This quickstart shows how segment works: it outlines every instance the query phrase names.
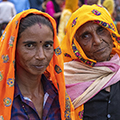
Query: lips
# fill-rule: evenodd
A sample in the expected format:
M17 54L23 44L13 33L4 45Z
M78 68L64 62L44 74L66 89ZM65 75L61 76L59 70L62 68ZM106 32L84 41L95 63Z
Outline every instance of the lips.
M42 65L35 65L33 66L37 69L42 69L46 66Z
M101 48L95 51L94 53L102 52L108 47L105 47Z

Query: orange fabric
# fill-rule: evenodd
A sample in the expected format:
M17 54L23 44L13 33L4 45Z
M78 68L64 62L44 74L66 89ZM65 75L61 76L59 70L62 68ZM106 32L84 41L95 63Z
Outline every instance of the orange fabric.
M75 120L83 120L83 116L81 115L83 115L84 105L81 105L81 106L75 109Z
M34 9L29 9L18 14L10 21L5 30L1 38L0 39L0 81L0 120L10 120L11 114L12 103L14 94L14 89L15 71L15 67L14 69L15 61L15 54L17 37L19 26L20 20L25 17L29 14L31 13L38 14L42 15L48 18L52 24L52 25L54 29L54 47L55 51L52 59L47 69L47 70L50 74L50 78L55 86L58 90L60 107L61 109L61 116L62 120L64 120L68 118L68 117L74 120L73 111L73 107L70 100L68 95L66 93L64 78L63 71L64 73L63 66L62 55L60 54L61 52L60 48L59 47L59 43L57 39L56 30L56 25L55 21L52 17L47 14ZM59 49L57 49L58 47ZM57 68L56 66L57 64Z

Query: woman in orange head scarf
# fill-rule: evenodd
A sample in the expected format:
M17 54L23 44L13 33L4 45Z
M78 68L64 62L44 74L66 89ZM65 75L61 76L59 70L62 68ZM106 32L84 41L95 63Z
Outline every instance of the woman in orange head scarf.
M63 63L61 53L61 49L60 49L56 34L56 24L54 19L47 14L34 9L30 9L22 12L18 14L10 21L5 30L0 40L0 65L1 63L0 70L0 110L0 120L21 119L63 119L61 120L69 119L74 119L73 112L73 108L71 103L69 97L66 92L63 71ZM49 80L43 75L49 74Z
M75 108L76 118L78 120L83 120L81 119L88 120L101 120L108 119L112 117L112 119L119 120L120 116L119 113L120 109L119 109L118 105L120 101L120 88L119 84L120 76L120 37L111 17L107 10L103 7L99 5L84 5L73 13L67 25L66 30L66 34L61 44L62 51L64 56L64 70L67 92L69 95Z

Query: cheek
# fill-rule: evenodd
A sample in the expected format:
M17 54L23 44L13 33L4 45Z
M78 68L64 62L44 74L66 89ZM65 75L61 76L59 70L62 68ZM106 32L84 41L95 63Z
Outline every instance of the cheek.
M91 43L83 47L82 48L82 49L87 57L90 58L91 58L95 55L93 54L94 52L94 48L92 47L92 43Z
M84 45L80 47L83 49L83 50L86 55L87 53L91 52L92 47L91 44L89 44L85 46Z
M49 62L51 59L52 59L54 51L54 49L52 49L48 51L45 51L45 55Z
M113 47L113 41L110 35L108 36L104 38L103 38L110 47Z
M27 66L28 62L31 60L32 56L32 51L31 54L27 52L21 51L22 52L17 52L16 57L16 61L19 65L23 65Z

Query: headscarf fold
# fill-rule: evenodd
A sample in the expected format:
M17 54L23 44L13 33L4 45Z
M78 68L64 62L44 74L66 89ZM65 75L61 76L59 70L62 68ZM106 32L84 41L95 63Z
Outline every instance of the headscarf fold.
M61 50L59 46L59 43L57 39L56 30L56 24L54 19L46 13L33 9L29 9L18 14L11 20L4 31L4 32L1 38L0 39L0 80L0 120L10 120L11 116L11 111L14 94L14 90L15 72L15 54L17 38L19 27L20 21L21 19L26 17L27 15L32 13L35 14L42 15L49 19L49 20L52 24L54 31L54 52L53 57L49 64L46 71L50 73L50 79L53 83L58 91L59 96L59 100L61 112L61 116L62 120L67 120L74 119L73 112L73 107L69 98L69 97L65 91L66 91L65 87L64 76L63 71L64 73L63 66L63 62L62 57Z

